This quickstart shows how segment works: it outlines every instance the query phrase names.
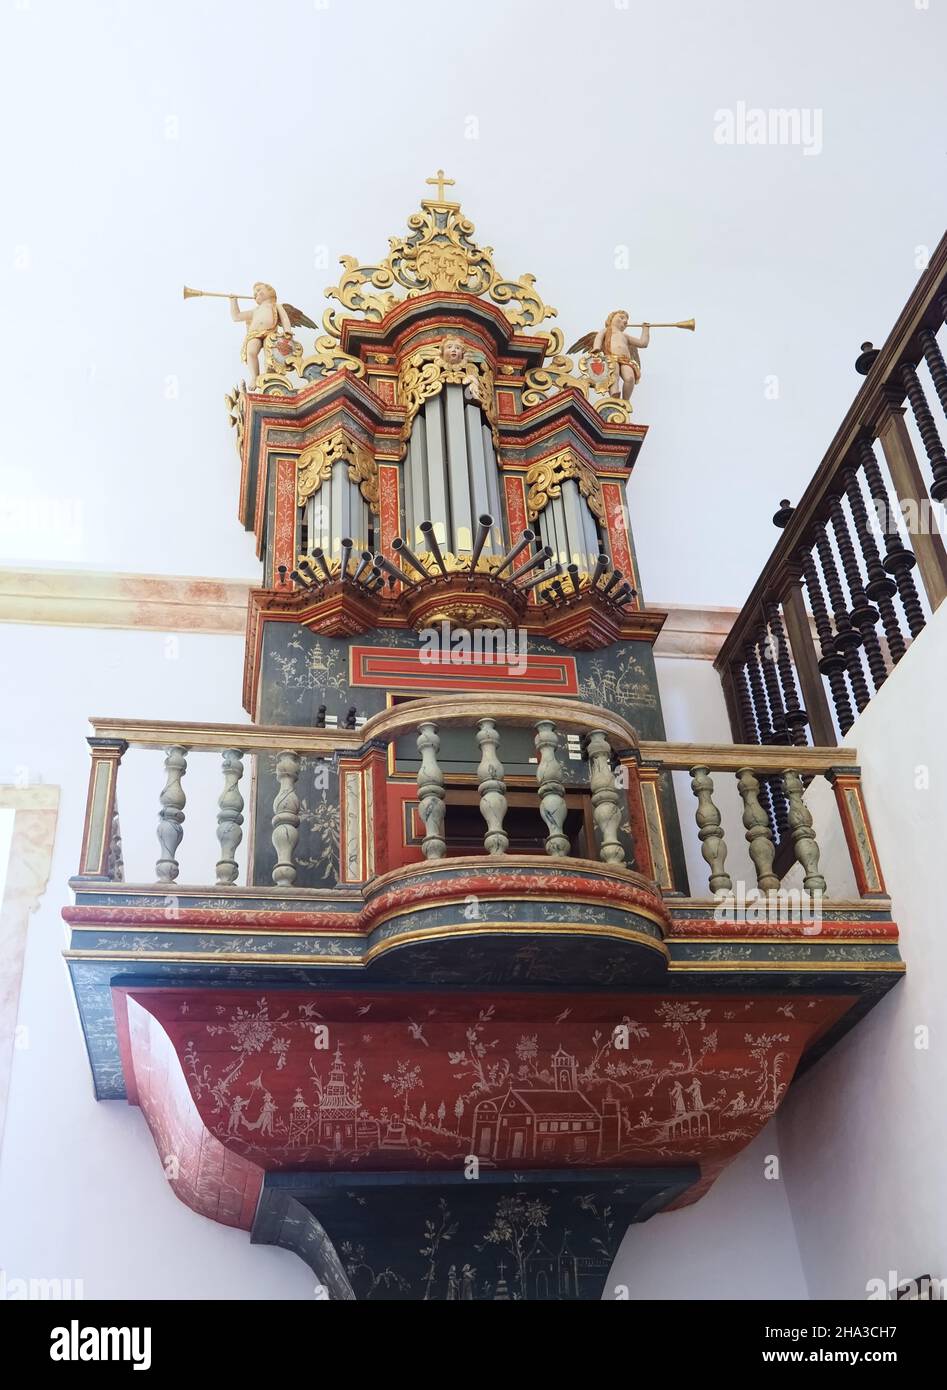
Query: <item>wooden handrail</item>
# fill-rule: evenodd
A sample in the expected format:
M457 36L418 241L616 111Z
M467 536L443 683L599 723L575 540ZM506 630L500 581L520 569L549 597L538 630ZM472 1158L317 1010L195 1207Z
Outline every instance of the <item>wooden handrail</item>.
M739 771L747 767L756 772L774 774L791 771L803 774L818 774L837 766L857 766L856 749L832 746L821 747L745 744L719 745L688 743L667 743L643 739L638 746L643 761L660 763L664 769L689 771L695 767L706 767L711 771Z
M939 302L947 291L947 234L941 239L884 344L772 552L715 659L715 668L722 673L738 660L768 600L780 600L798 577L797 556L813 523L825 519L828 497L838 489L837 476L847 463L860 437L876 438L880 422L891 409L893 401L904 401L905 388L893 379L904 363L915 367L923 355L916 338L925 327L937 332L944 322L944 311Z

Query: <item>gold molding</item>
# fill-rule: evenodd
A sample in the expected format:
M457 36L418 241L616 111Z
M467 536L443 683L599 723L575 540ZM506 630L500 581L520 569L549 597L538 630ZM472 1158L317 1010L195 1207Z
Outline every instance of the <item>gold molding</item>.
M323 483L329 481L336 463L347 463L347 474L350 481L356 483L362 496L376 515L379 511L379 491L378 466L371 451L340 429L323 439L307 447L298 458L296 475L297 505L301 506L322 487Z
M481 408L491 428L495 448L499 451L498 419L495 395L495 382L491 368L486 361L475 357L468 351L460 363L451 363L445 360L442 353L443 343L423 348L409 356L402 365L397 380L397 401L405 409L405 418L401 429L402 451L406 448L415 418L423 405L442 391L446 384L471 385L474 400Z
M580 493L586 500L590 510L602 526L606 525L605 508L599 481L593 470L569 448L551 457L540 460L529 468L524 479L528 489L526 501L529 521L534 520L545 508L550 500L560 498L562 481L573 478L578 482Z

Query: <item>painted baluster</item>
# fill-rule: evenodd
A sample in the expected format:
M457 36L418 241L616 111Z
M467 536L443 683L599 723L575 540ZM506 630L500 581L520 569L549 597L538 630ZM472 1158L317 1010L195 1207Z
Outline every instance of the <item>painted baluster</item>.
M503 779L504 770L497 751L500 736L492 719L487 718L478 721L477 741L481 751L481 758L478 769L480 802L480 808L487 827L484 839L484 845L490 855L500 855L505 853L510 841L502 826L507 809L506 786Z
M793 840L796 859L804 869L804 887L811 892L825 892L827 882L819 872L819 850L814 831L812 817L803 799L804 786L801 779L797 773L788 770L783 773L783 783L789 805L789 824Z
M234 884L238 875L238 866L235 859L235 852L242 839L242 832L244 800L239 790L239 782L244 770L242 749L225 749L222 754L222 768L224 780L224 787L218 802L217 835L221 849L221 857L216 866L216 881L218 885Z
M160 808L157 835L162 853L156 864L158 882L172 882L178 878L179 868L176 852L183 836L184 808L187 800L181 782L187 770L187 748L176 745L169 748L165 759L166 783L160 795Z
M552 857L568 857L570 842L563 829L567 811L565 797L564 770L557 756L559 737L555 724L550 721L541 721L536 724L535 745L538 751L537 778L541 816L549 831L545 844L547 853Z
M724 834L722 830L720 813L713 801L713 782L706 766L698 766L691 769L692 789L697 797L696 819L703 856L711 869L709 885L712 892L729 891L733 888L731 877L725 870L726 846Z
M593 816L598 832L601 858L603 862L625 866L625 852L618 838L622 817L622 800L611 765L611 749L604 731L596 730L589 733L588 754L590 765L590 782Z
M780 879L773 871L775 852L769 816L760 799L760 783L752 769L747 767L738 771L738 788L744 805L743 820L750 855L756 870L758 888L765 892L779 888Z
M918 636L925 626L925 616L911 571L917 564L916 556L901 541L894 515L893 505L871 441L863 438L859 443L859 451L866 483L881 524L886 552L883 567L895 580L902 607L912 638Z
M277 861L272 872L273 882L282 888L292 886L298 876L293 860L293 853L299 837L300 809L301 804L295 790L300 768L299 758L293 750L283 750L277 755L276 774L279 784L279 789L273 803L272 832L272 842L277 854Z
M107 857L107 875L110 880L116 882L124 882L124 869L123 846L117 800L113 806L113 812L111 824Z
M446 814L444 779L436 757L440 744L437 726L429 721L419 725L417 739L421 762L417 777L419 815L425 826L427 832L422 842L422 851L427 859L438 859L445 856L444 829Z

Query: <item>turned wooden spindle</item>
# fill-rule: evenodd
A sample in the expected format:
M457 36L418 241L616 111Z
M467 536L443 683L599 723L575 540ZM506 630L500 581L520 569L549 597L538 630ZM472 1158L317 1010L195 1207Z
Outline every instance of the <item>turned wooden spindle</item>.
M738 773L738 788L744 805L743 820L749 852L756 871L758 887L764 892L779 888L780 878L773 871L775 851L769 816L760 799L761 785L752 768L743 768Z
M806 731L808 716L800 701L794 669L780 609L776 601L769 601L764 608L772 645L775 649L775 662L784 703L784 720L787 727L789 741L795 746L808 746Z
M830 517L849 595L849 617L852 624L860 634L870 674L876 691L883 684L888 672L875 630L880 614L868 600L864 589L860 570L846 515L839 497L833 496L829 502Z
M772 745L786 741L773 730L763 682L759 652L753 644L747 644L744 650L746 669L755 710L761 745ZM778 839L788 830L787 805L780 781L776 778L768 778L765 783L772 811L774 834Z
M783 774L783 781L789 805L789 819L796 858L804 870L804 887L810 892L825 892L826 881L819 871L819 849L813 827L812 817L803 799L804 788L801 778L796 772L787 770Z
M901 378L933 473L933 483L930 490L933 497L942 501L947 495L947 456L918 374L914 367L904 363L901 368ZM940 371L945 371L944 363L932 334L928 334L939 360L937 364Z
M696 819L702 854L710 868L709 886L713 893L732 890L732 879L725 869L727 851L720 813L713 800L713 781L706 766L695 766L690 771L692 788L697 798Z
M507 809L506 786L504 779L504 769L497 751L500 736L493 719L485 718L478 721L476 738L481 750L481 759L478 767L480 810L487 827L484 838L484 846L490 855L503 855L509 847L509 838L502 827Z
M836 633L834 647L844 658L856 707L860 713L868 704L870 696L864 674L859 649L862 644L862 636L852 625L847 611L840 577L825 529L820 525L816 531L816 547L832 610L832 616Z
M157 879L161 882L172 882L178 878L179 870L176 852L183 836L184 808L187 800L181 783L187 769L187 748L176 745L169 748L165 759L166 783L159 797L160 807L157 834L162 853L156 864Z
M437 761L440 742L437 726L429 721L418 725L417 744L421 760L417 777L418 813L427 830L421 846L423 854L429 859L438 859L445 856L446 844L444 833L446 810L444 777Z
M926 619L911 572L917 563L916 557L901 541L889 494L871 443L866 437L859 440L859 455L867 485L878 515L885 541L886 556L883 562L883 568L894 577L902 607L912 637L918 636L925 626Z
M771 735L768 741L773 744L790 744L791 737L785 714L776 663L776 648L764 624L759 630L759 635L756 642L756 649L770 713L770 723Z
M865 565L867 579L865 590L866 597L877 604L885 634L888 649L893 665L900 660L906 649L899 619L892 599L897 590L894 580L885 572L871 526L855 462L850 460L846 463L841 475Z
M294 861L294 852L299 836L301 802L295 790L300 768L300 760L293 750L283 750L278 755L276 765L276 776L279 783L279 789L273 801L272 830L272 842L277 855L277 861L272 871L273 882L281 887L290 887L295 883L297 871Z
M761 739L747 678L747 667L745 662L741 665L732 666L733 687L736 695L744 741L752 743L760 743ZM759 799L769 825L775 824L770 788L765 778L761 783L759 791Z
M622 818L622 797L617 787L612 769L612 753L606 734L601 730L594 730L589 734L588 750L593 818L599 835L600 857L604 862L625 866L625 853L618 836Z
M943 410L947 415L947 364L932 329L926 328L920 332L919 339L932 380ZM947 467L934 467L934 480L930 491L933 498L940 502L947 502Z
M564 769L558 758L559 737L555 724L550 721L541 721L536 724L535 745L538 753L537 766L537 782L540 801L540 814L549 831L545 843L547 853L552 857L568 857L570 842L563 830L567 811L565 796Z
M819 668L829 685L840 729L844 735L855 720L845 676L846 664L844 657L835 648L835 633L828 610L820 576L812 553L804 552L802 556L802 570L818 637L820 650Z
M242 839L244 800L238 787L244 770L242 750L227 749L222 752L222 767L224 786L218 801L217 836L220 846L221 856L216 866L216 881L218 885L226 885L235 883L239 872L234 854Z

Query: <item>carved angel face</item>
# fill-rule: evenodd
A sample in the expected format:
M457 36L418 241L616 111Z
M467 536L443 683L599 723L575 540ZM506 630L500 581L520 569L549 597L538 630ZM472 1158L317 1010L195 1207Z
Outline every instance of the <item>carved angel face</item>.
M452 366L460 365L463 361L466 354L465 344L458 337L448 337L441 343L441 355L444 361Z
M620 331L624 331L627 327L629 322L629 313L624 310L620 310L615 313L613 322L615 327Z
M270 300L276 300L276 294L275 289L270 285L262 282L257 282L254 286L253 290L255 302L260 305Z

